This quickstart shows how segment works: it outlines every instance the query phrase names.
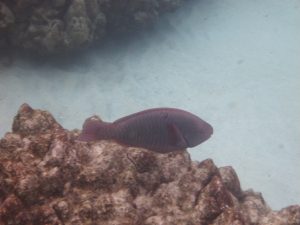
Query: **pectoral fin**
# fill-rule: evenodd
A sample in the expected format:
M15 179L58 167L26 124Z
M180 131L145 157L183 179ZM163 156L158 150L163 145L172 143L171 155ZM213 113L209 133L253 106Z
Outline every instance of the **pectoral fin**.
M180 131L176 125L172 123L171 123L167 125L168 129L168 132L170 144L180 148L185 148L187 147L187 143L184 138Z

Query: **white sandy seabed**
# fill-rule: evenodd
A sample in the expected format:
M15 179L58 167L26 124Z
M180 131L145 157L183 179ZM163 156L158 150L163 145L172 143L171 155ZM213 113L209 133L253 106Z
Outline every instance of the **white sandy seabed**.
M125 41L112 41L100 49L95 49L78 57L70 63L29 63L17 59L10 68L0 68L0 136L10 129L12 119L21 103L26 102L33 107L50 111L63 126L70 129L80 128L84 119L94 114L99 114L104 120L112 121L125 115L148 108L164 106L181 108L193 112L213 125L215 133L210 140L190 150L193 160L212 158L218 166L231 165L236 169L244 189L251 188L261 192L272 208L277 209L293 204L300 204L300 60L300 0L287 1L211 0L190 1L176 12L163 18L155 28Z

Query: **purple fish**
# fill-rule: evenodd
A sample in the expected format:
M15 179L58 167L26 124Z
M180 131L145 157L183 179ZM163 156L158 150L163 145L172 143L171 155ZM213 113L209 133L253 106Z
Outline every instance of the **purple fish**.
M84 123L82 132L77 140L82 141L92 141L108 139L113 140L121 144L129 146L145 148L160 153L166 153L184 149L188 147L193 147L207 140L212 135L213 131L212 126L198 117L190 113L183 110L171 108L155 108L136 113L119 119L112 123L105 122L88 118Z

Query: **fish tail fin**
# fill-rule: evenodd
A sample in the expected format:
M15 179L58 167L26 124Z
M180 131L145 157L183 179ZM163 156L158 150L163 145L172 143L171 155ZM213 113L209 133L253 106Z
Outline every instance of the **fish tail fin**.
M97 117L93 116L85 120L84 125L83 123L83 128L81 133L77 139L79 141L87 142L91 141L95 141L101 139L98 134L99 134L99 129L101 129L101 125L103 122Z

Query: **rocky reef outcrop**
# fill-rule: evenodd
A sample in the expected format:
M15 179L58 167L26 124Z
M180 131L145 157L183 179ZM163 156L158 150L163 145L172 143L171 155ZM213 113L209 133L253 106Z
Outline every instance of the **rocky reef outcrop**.
M0 0L0 49L14 48L41 54L47 54L65 52L70 50L83 48L101 40L108 34L115 33L119 34L144 27L146 27L155 22L162 13L173 10L180 6L184 0L51 0L47 1L43 0Z
M209 159L199 162L191 160L187 151L183 150L177 153L159 154L140 148L125 147L111 141L101 141L93 143L80 143L75 140L78 135L78 130L68 131L55 121L51 114L45 111L35 110L23 103L14 119L12 132L8 132L0 142L0 224L24 225L29 224L51 224L74 225L78 224L125 225L172 225L176 224L185 225L243 225L252 224L293 225L300 224L300 205L290 206L279 211L273 211L264 200L261 194L251 190L245 191L241 190L239 179L231 166L219 168ZM61 1L51 1L59 4Z

